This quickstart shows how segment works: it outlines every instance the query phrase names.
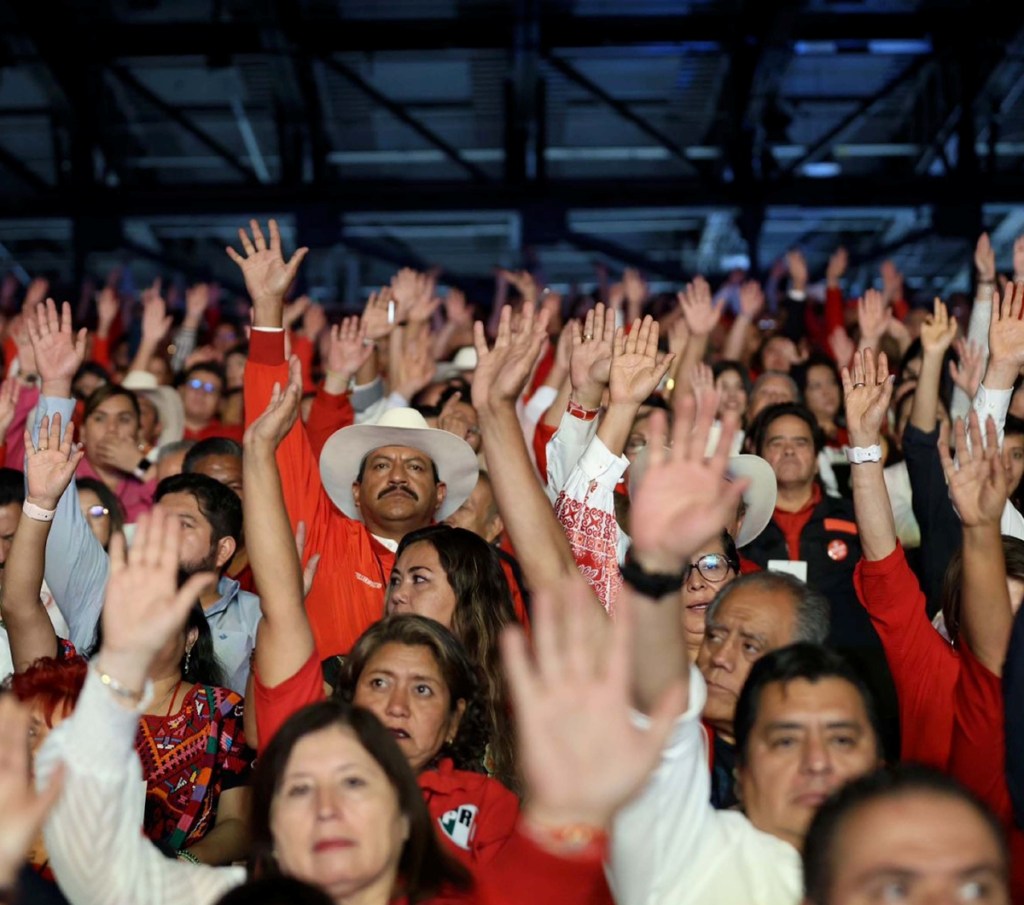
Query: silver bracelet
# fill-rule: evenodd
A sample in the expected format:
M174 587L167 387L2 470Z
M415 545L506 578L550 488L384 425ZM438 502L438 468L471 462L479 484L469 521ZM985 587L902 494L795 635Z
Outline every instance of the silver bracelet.
M134 704L138 704L143 698L145 691L136 691L129 688L110 675L101 671L97 665L95 668L101 682L116 695L130 701Z

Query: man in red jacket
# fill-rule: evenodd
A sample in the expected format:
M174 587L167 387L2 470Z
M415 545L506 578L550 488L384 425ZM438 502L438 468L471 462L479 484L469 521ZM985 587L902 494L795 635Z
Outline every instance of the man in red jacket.
M465 441L445 431L431 429L416 410L398 408L386 412L376 425L360 424L341 429L326 441L318 463L302 424L297 421L278 449L277 458L292 529L304 521L307 531L304 559L320 554L320 567L305 602L320 659L344 653L366 628L384 615L384 598L398 543L406 533L443 519L459 507L475 486L478 471L476 455ZM247 424L266 408L275 383L286 386L288 377L282 322L284 300L306 251L300 248L287 263L283 260L277 224L271 220L269 245L254 220L252 238L240 231L245 257L229 248L228 253L241 268L253 303L254 319L244 385Z

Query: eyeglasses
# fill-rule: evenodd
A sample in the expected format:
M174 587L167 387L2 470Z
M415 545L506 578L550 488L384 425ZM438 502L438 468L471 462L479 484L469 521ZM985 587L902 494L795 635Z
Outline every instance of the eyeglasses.
M195 390L201 390L207 394L211 394L219 390L219 386L211 382L201 380L197 378L189 380L186 384L186 386Z
M109 515L109 509L101 505L92 505L86 510L88 517L95 519Z
M737 565L722 554L710 553L702 556L695 562L687 566L684 582L689 579L695 567L701 576L710 583L720 583L726 578L730 569L736 570Z

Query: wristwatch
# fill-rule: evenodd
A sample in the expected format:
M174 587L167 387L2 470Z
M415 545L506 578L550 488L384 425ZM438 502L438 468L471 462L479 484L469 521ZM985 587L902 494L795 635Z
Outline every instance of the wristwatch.
M627 554L625 562L619 571L623 580L641 595L657 600L679 591L686 578L686 569L679 573L651 573L646 571Z
M844 447L847 459L852 464L860 464L876 462L880 462L882 458L882 450L880 445L876 444L868 447Z

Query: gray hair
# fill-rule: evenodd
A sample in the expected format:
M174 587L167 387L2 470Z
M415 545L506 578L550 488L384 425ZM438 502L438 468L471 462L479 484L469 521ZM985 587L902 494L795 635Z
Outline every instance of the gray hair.
M756 379L751 390L750 395L752 397L756 395L760 387L770 379L781 378L789 384L793 394L794 403L802 401L802 395L796 382L790 375L784 372L776 371L765 371Z
M804 642L824 644L829 634L830 622L830 606L826 597L819 591L793 576L782 572L763 571L740 576L717 593L706 611L706 625L711 624L719 607L734 592L747 588L751 588L768 593L775 592L789 593L794 601L796 612L796 622L794 636L789 643Z
M157 455L157 462L161 462L171 456L181 452L187 452L195 445L196 441L190 440L180 440L160 446Z

